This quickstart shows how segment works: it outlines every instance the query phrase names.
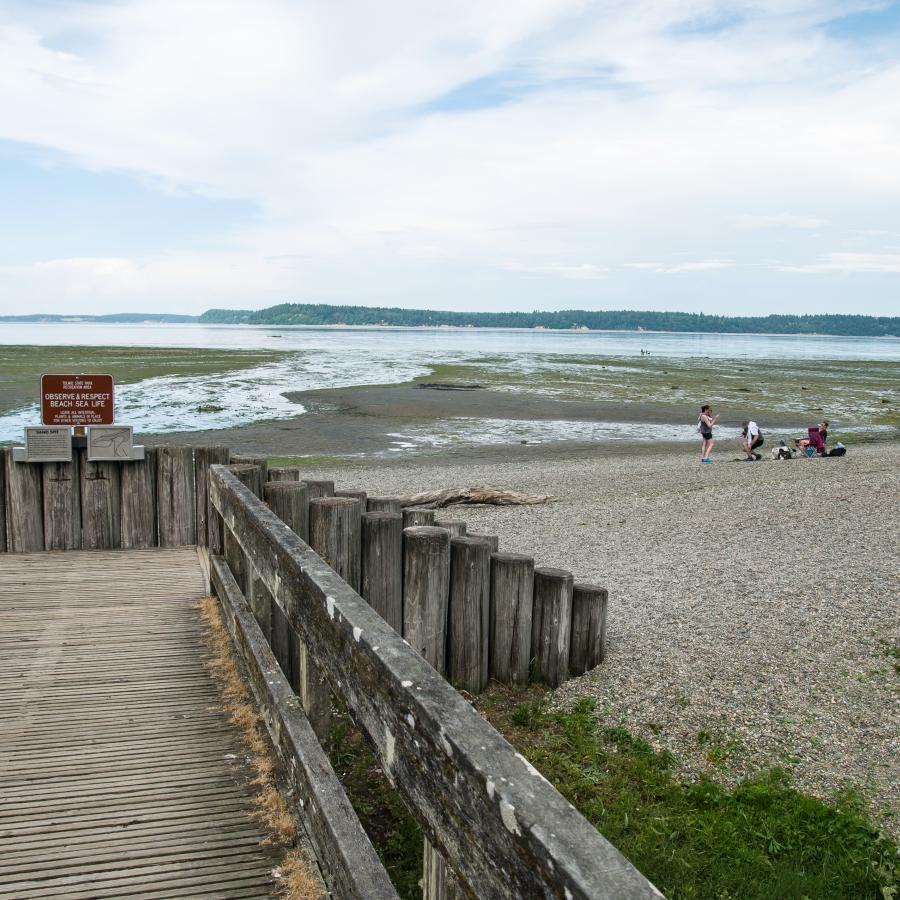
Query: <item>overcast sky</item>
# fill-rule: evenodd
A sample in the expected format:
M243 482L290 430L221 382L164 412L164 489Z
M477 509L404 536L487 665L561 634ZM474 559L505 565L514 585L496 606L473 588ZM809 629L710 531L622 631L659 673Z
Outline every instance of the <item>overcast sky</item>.
M829 312L900 313L900 3L793 0L603 0L304 2L297 0L69 0L0 0L0 312L201 311L212 306L256 308L280 302L329 302L476 310L644 308L735 314Z

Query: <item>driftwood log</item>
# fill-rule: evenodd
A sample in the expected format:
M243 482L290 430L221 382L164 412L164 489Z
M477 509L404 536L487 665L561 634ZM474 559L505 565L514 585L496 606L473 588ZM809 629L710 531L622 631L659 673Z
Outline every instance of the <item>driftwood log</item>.
M408 496L394 498L403 508L412 506L430 509L435 509L455 505L537 505L554 501L555 497L548 495L530 495L487 487L474 487L472 488L455 488L436 491L428 491Z

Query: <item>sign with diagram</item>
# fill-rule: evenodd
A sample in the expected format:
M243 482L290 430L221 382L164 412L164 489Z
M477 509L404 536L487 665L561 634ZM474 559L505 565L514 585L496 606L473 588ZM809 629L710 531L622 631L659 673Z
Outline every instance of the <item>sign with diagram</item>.
M133 443L133 430L131 426L88 426L86 430L87 442L87 460L92 461L127 461L135 458Z
M112 376L107 374L75 375L44 374L41 378L41 420L44 425L59 426L111 425L114 421L114 388Z

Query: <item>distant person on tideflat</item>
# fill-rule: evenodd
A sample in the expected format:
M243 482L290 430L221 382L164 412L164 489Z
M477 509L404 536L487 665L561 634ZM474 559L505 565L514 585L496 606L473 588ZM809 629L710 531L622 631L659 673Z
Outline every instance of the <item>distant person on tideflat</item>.
M712 462L711 454L714 443L713 436L713 427L719 418L718 413L713 417L710 405L706 404L701 407L701 412L697 427L702 439L701 456L701 462Z

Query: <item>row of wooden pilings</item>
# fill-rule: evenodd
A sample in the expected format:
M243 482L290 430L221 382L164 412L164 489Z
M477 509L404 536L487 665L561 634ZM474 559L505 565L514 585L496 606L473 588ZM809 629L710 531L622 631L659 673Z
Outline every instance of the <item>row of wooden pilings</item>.
M532 557L500 551L498 537L467 533L466 522L439 518L433 509L403 507L397 498L367 496L363 490L336 490L334 481L302 479L296 467L268 467L265 458L239 457L230 470L303 539L399 633L457 688L477 695L491 679L508 684L523 684L533 679L555 686L598 665L605 657L607 592L603 587L575 582L571 573L555 568L536 567ZM255 610L263 628L279 640L277 624L274 633L263 602Z

